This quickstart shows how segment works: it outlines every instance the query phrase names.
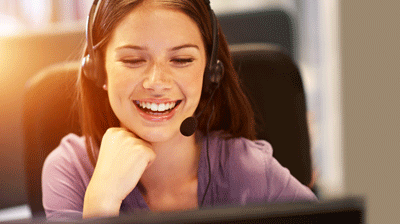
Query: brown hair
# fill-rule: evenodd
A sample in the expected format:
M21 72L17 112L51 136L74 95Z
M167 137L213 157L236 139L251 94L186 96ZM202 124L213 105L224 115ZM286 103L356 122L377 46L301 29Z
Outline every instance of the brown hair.
M213 98L214 111L211 116L212 109L209 105L198 119L198 128L202 133L206 133L208 119L211 115L209 131L217 131L222 130L227 138L243 137L252 140L256 139L254 112L248 99L242 90L240 81L236 72L232 64L232 60L227 42L218 24L219 39L218 58L224 65L225 71L220 87L216 91ZM91 163L95 164L98 151L103 136L107 129L111 127L117 127L121 124L111 108L108 98L107 92L97 86L94 81L89 79L80 71L78 83L78 91L82 132L86 139L87 150ZM106 0L101 2L97 16L93 25L93 44L102 43L96 50L96 69L99 74L95 74L104 81L106 76L104 66L104 52L105 46L110 39L114 29L125 16L136 7L146 0ZM167 7L182 11L194 20L199 27L209 56L212 48L212 26L208 6L205 0L159 0L157 1ZM195 113L196 114L206 106L209 96L202 93L200 101ZM85 47L85 56L88 52L87 46Z

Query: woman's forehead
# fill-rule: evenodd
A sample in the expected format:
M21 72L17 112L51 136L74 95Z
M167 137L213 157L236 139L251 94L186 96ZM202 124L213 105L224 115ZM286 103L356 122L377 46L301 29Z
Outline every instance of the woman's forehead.
M203 44L203 42L200 30L195 22L187 15L180 10L174 9L157 4L148 4L144 5L141 5L132 10L117 26L114 30L111 43L113 39L118 42L125 41L145 45L155 41L158 42L162 41L162 42L171 46L184 43Z

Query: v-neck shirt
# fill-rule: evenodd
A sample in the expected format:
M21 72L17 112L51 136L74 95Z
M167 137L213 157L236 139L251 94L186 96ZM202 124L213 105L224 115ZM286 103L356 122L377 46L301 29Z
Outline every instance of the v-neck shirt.
M316 197L309 188L303 185L291 175L288 169L283 167L272 155L272 147L267 141L261 140L252 141L245 138L233 138L227 139L222 136L221 132L212 132L208 137L198 134L201 142L201 150L198 169L198 184L197 188L198 204L200 204L205 193L205 198L202 207L231 206L242 206L256 204L269 204L283 202L308 201L317 201ZM43 205L46 213L46 217L50 220L72 220L82 218L84 195L94 170L86 151L85 138L70 134L63 138L59 146L47 157L43 168L42 179ZM141 193L137 185L123 201L120 210L121 214L141 212L150 210ZM210 165L207 161L207 139L208 141L208 155L210 159ZM211 168L211 178L209 181L209 168ZM208 183L210 185L207 191L206 190Z

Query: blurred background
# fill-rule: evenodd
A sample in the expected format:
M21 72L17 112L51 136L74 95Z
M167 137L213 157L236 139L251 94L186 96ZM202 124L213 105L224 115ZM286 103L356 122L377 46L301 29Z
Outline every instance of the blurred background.
M316 175L316 188L321 199L325 199L355 195L365 196L367 200L367 223L385 223L400 220L397 210L400 206L400 194L398 190L400 186L400 166L397 162L400 158L400 73L400 33L399 16L400 1L394 0L379 1L291 0L211 0L212 7L218 16L242 13L266 12L273 10L283 11L290 17L292 28L291 41L287 47L300 68L306 92L309 126L311 138L313 165ZM22 107L22 99L25 82L37 72L47 66L62 61L73 61L79 59L82 46L84 42L85 21L93 0L0 0L0 221L31 217L27 201L23 160Z

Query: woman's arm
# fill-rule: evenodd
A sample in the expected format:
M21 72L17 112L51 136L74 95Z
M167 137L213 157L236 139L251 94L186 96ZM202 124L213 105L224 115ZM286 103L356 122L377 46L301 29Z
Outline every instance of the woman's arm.
M110 128L104 135L102 141L99 155L95 170L85 194L83 209L83 218L87 218L103 216L115 216L119 215L120 207L123 199L134 189L146 168L153 162L156 156L154 152L151 148L150 144L140 139L132 133L123 128Z
M46 214L47 219L52 220L74 220L84 218L103 216L114 216L118 215L122 200L133 190L145 169L148 167L155 158L155 154L148 144L122 128L111 128L106 133L103 138L102 144L96 168L93 168L86 153L85 143L84 139L72 134L68 135L62 140L60 145L47 157L43 167L42 178L43 204Z

